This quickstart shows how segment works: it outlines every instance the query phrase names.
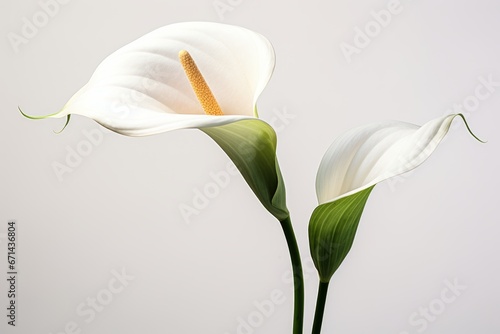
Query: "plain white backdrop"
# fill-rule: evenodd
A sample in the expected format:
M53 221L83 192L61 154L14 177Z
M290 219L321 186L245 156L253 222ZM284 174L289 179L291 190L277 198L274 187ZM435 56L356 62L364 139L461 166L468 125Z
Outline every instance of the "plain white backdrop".
M336 136L352 127L373 121L395 119L419 124L462 107L474 132L489 143L478 144L458 122L434 155L412 174L377 185L369 200L351 253L332 280L324 321L324 333L357 334L472 333L494 334L500 332L500 287L498 198L500 77L500 4L494 0L464 1L283 1L233 0L159 1L29 0L0 3L1 56L0 189L0 269L6 274L6 228L10 218L18 222L18 315L16 328L6 325L7 283L0 279L0 332L29 334L190 333L291 333L292 297L288 251L278 223L263 209L239 174L230 176L230 181L217 189L199 212L185 220L179 208L189 204L213 182L213 173L226 173L229 160L207 136L196 130L179 131L143 138L129 138L107 131L89 119L74 117L66 130L56 136L64 120L31 121L22 117L16 108L38 115L56 112L83 85L103 58L123 45L160 26L181 21L203 20L240 25L264 34L273 43L278 58L275 74L258 102L260 116L274 125L278 133L278 153L287 188L288 202L303 258L306 278L305 333L310 332L318 282L308 252L307 223L316 203L314 185L316 171L323 154ZM477 98L477 87L483 85L491 94ZM68 167L64 174L55 172L54 165Z

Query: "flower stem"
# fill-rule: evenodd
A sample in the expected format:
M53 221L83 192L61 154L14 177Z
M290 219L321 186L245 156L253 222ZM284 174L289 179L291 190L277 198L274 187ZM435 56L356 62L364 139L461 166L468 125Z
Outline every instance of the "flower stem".
M281 225L283 229L289 250L291 261L294 280L294 307L293 334L302 334L303 330L304 304L304 284L302 267L299 249L298 246L293 229L290 218L288 217L280 221Z
M321 282L320 280L318 291L317 301L316 306L315 315L313 323L312 334L320 334L321 330L324 312L329 282Z

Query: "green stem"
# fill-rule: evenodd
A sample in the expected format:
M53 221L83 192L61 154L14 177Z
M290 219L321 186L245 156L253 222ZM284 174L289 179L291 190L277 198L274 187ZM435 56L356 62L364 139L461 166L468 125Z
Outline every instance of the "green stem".
M280 221L283 229L289 250L294 278L294 311L293 330L293 334L302 334L303 330L304 304L304 283L302 267L299 249L289 216L285 219Z
M321 330L324 312L329 282L321 282L321 280L319 284L318 293L316 307L315 314L312 331L312 334L320 334Z

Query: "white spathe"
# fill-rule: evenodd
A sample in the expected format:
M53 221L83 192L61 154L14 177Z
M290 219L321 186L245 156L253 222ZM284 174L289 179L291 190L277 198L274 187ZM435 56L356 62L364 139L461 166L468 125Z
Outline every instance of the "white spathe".
M461 114L452 114L432 120L422 126L398 121L381 122L358 127L346 132L334 141L325 154L319 166L316 181L316 190L319 204L328 203L361 191L387 179L409 171L420 165L431 155L447 133L454 118L459 116L466 120Z
M259 34L241 27L217 23L201 22L185 22L166 26L149 33L114 52L99 65L88 83L77 92L59 112L48 116L57 118L75 114L82 115L93 119L108 129L128 136L144 136L184 128L199 128L223 125L244 119L257 118L255 105L258 97L270 79L275 65L275 54L270 42ZM188 51L194 59L222 110L225 116L210 116L205 114L178 59L178 53L182 50Z

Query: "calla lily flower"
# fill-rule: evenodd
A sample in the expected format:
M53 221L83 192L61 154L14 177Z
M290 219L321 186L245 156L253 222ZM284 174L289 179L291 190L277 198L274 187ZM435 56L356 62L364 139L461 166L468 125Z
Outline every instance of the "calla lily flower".
M454 114L432 120L422 126L397 121L376 123L355 128L338 137L329 148L320 163L316 181L316 191L319 204L313 212L309 224L309 241L312 258L319 275L319 284L317 301L312 333L320 334L329 284L333 275L350 251L365 204L375 185L387 179L409 171L419 166L432 154L448 132L453 120L458 116L463 119L470 133L480 141L471 131L463 115Z
M116 51L105 59L97 68L87 84L74 95L59 112L43 116L29 116L22 112L25 117L36 119L67 117L65 128L73 114L89 117L110 130L127 136L146 136L179 129L198 128L211 137L227 154L233 161L250 187L267 210L280 221L290 251L295 285L294 334L300 334L302 330L304 296L301 264L299 252L286 205L285 187L276 156L277 135L270 125L258 118L256 103L258 97L270 79L275 63L275 54L270 42L264 37L245 28L217 23L197 22L170 24L149 33Z
M310 250L322 282L328 282L351 248L359 221L368 196L375 185L389 178L408 172L421 164L432 154L448 132L453 120L458 116L463 119L470 133L477 139L470 130L462 114L454 114L432 120L422 126L397 121L377 123L363 126L350 130L335 140L322 159L317 175L316 189L319 205L313 212L309 226Z
M109 55L97 68L88 83L79 90L59 112L41 117L48 118L59 118L74 114L85 116L93 119L108 129L129 136L144 136L184 128L201 128L227 124L244 119L251 119L257 117L255 106L258 97L270 79L275 63L274 51L269 41L264 37L254 32L241 27L215 23L201 22L187 22L165 26L147 34ZM193 65L197 67L214 97L224 117L216 117L207 114L197 95L187 75L195 72ZM180 52L190 55L192 60L191 69L185 69L179 56ZM208 96L201 96L205 101Z
M66 125L73 114L89 117L110 130L128 136L146 136L179 129L196 128L203 130L221 146L235 163L254 192L268 210L280 220L288 217L285 201L283 181L276 160L276 136L273 129L266 123L258 119L256 104L257 99L271 77L275 63L275 55L271 43L262 35L241 27L210 22L186 22L165 26L143 36L109 55L97 68L88 83L75 94L59 112L44 116L25 116L34 119L67 117Z

